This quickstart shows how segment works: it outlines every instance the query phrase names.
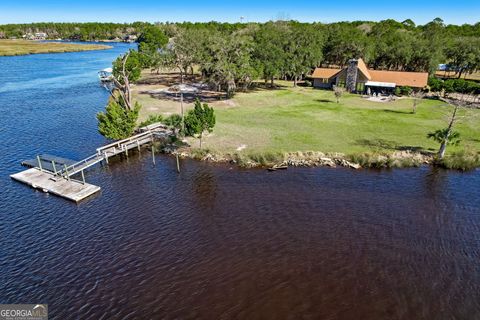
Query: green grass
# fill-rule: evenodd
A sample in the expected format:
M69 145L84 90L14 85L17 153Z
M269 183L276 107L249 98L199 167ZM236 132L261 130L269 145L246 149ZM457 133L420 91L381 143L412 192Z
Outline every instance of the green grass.
M443 102L434 100L424 100L419 104L416 115L412 113L412 99L403 99L386 103L368 101L357 95L346 95L340 99L340 103L336 104L333 92L302 87L294 88L289 83L279 82L285 85L282 89L272 90L259 90L254 92L237 94L227 107L224 102L212 103L215 108L217 124L213 132L204 139L204 147L220 154L232 154L236 153L249 154L274 154L301 151L320 151L326 153L342 153L347 155L358 154L366 152L387 154L402 150L407 150L430 153L434 153L439 146L434 141L427 139L427 133L447 126L445 114L451 111L451 107L445 106ZM454 128L461 133L462 142L460 146L447 148L449 154L466 149L480 152L480 110L469 109L461 112L467 116ZM235 151L240 145L247 145L243 151ZM144 110L149 110L148 106L144 105Z
M447 156L442 160L437 161L437 164L444 167L448 169L455 169L464 171L472 169L480 166L480 152L473 152L470 150L468 151L462 151L453 153Z
M72 52L78 51L97 50L108 49L112 47L104 45L88 44L76 44L66 43L44 42L33 41L23 40L0 40L0 56L7 56L22 55L42 53L49 53Z

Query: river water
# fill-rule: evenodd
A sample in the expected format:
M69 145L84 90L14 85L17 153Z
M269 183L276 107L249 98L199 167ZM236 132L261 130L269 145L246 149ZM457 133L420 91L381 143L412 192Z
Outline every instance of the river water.
M334 169L291 169L274 173L261 170L247 170L182 160L180 174L176 173L174 159L157 155L155 167L148 151L92 169L86 176L87 181L103 188L101 193L77 205L57 197L36 191L9 179L9 175L22 170L19 163L41 152L81 160L107 141L97 133L95 114L104 108L109 95L97 82L96 73L129 47L117 43L112 50L0 58L0 303L48 303L50 319L480 319L480 171L461 173L428 168L381 171Z

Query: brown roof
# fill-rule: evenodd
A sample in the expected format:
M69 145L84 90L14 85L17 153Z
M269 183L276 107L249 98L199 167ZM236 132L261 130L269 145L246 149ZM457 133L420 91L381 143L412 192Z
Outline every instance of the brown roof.
M428 73L420 72L385 71L381 70L374 70L368 69L366 65L362 59L358 59L358 68L370 81L394 83L398 86L407 86L421 88L426 87L428 82ZM329 79L337 75L341 71L345 69L333 68L316 68L311 77L314 78L324 78Z
M328 79L334 76L343 69L327 68L316 68L313 73L311 77L314 78L324 78Z
M416 72L385 71L369 70L371 77L370 81L385 82L394 83L398 86L407 86L421 88L426 87L428 82L428 73Z
M372 80L368 69L362 58L358 59L358 68L365 76L368 80Z

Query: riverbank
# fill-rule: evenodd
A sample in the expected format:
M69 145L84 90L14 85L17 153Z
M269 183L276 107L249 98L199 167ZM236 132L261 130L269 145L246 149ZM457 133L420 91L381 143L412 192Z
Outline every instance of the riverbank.
M378 102L368 100L358 95L345 94L337 104L332 91L318 90L308 87L295 87L289 82L279 81L275 89L260 87L247 93L238 93L232 100L202 92L202 99L214 107L217 121L213 132L204 136L202 150L196 149L198 142L193 138L187 138L188 147L183 147L178 151L189 157L202 159L206 157L211 160L232 161L248 166L281 164L289 159L298 164L307 159L313 166L331 162L320 158L330 158L336 165L343 160L366 167L395 167L416 166L426 163L432 163L439 144L427 138L428 133L446 127L446 115L453 109L440 100L423 99L417 108L417 112L413 114L413 101L409 98ZM143 105L140 115L141 121L154 114L167 116L173 113L181 113L179 97L168 97L158 93L174 81L170 75L156 75L147 73L134 90L134 98ZM479 110L462 110L463 117L454 130L460 131L462 143L458 146L448 146L447 158L454 157L456 162L460 159L459 154L468 154L468 162L477 165L480 146ZM315 160L308 157L291 158L293 154L304 154L321 153ZM185 110L192 108L193 97L185 96ZM163 82L158 81L156 77L162 78Z
M344 167L353 169L372 168L376 169L389 168L402 168L419 167L423 165L432 165L443 168L464 171L471 170L480 167L480 153L470 152L458 152L447 156L442 160L437 160L434 154L429 155L407 151L398 151L391 153L372 153L368 152L349 155L338 153L329 153L325 154L317 151L302 151L287 153L257 153L243 154L239 153L229 154L217 154L207 149L200 149L188 147L178 147L167 146L162 149L166 154L178 155L179 158L185 158L214 163L227 163L236 165L243 168L266 168L275 170L279 168L290 167Z
M44 42L24 40L0 40L0 56L10 56L34 54L47 53L54 53L73 52L97 50L103 50L112 48L112 46L92 44L77 44L58 42Z

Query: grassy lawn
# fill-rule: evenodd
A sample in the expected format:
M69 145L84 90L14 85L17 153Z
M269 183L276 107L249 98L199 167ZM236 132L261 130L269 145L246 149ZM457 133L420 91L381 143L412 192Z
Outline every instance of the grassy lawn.
M46 42L42 42L23 40L0 40L0 56L8 56L21 55L43 53L50 53L71 52L93 50L97 50L108 49L112 47L104 45L88 44L80 44L62 43Z
M209 103L215 108L217 124L212 134L208 135L204 141L205 148L221 154L238 153L237 148L245 144L242 153L257 152L275 152L320 151L326 153L337 153L352 154L366 151L391 153L397 150L409 150L427 152L435 152L439 146L433 141L426 138L427 133L447 126L445 114L451 111L451 107L445 106L443 102L434 100L424 100L419 104L417 114L412 114L412 99L402 99L392 102L371 102L357 95L345 95L337 105L332 92L303 87L293 88L291 84L286 82L278 82L283 87L275 90L258 90L254 92L237 94L232 100ZM464 150L480 151L480 110L469 109L461 112L468 116L455 127L461 134L462 143L456 147L449 147L448 152ZM140 118L145 119L148 114L164 114L179 113L180 108L178 102L155 99L145 94L136 93L136 99L144 105Z

